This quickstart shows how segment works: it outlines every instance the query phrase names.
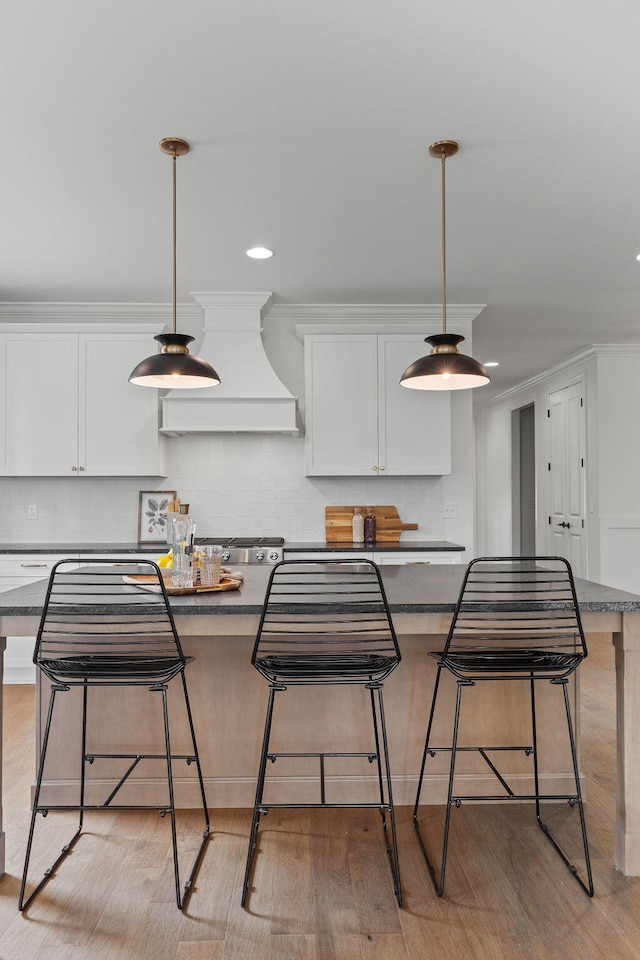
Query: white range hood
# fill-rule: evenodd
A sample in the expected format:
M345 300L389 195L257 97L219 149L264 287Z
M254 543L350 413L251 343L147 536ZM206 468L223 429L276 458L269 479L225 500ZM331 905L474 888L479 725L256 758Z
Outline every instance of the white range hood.
M279 380L267 358L261 336L262 314L271 301L272 293L211 293L191 293L196 303L204 309L204 337L198 356L210 363L221 377L221 385L203 389L170 391L162 400L162 432L169 435L228 433L283 433L298 435L296 420L296 399Z

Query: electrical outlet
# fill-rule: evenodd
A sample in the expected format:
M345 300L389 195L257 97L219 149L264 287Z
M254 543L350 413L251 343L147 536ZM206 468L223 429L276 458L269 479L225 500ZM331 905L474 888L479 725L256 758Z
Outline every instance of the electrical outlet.
M458 503L445 503L443 506L443 518L448 519L454 519L458 517Z
M38 506L35 504L31 504L27 506L27 519L32 520L38 520Z

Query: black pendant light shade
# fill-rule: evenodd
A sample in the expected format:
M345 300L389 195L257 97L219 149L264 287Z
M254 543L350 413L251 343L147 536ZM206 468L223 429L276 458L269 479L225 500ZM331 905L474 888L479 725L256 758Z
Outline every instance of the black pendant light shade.
M137 365L129 377L129 382L136 385L164 389L189 389L217 386L221 381L215 370L205 361L189 354L188 344L194 340L193 336L176 333L177 298L176 289L176 158L188 153L190 148L187 142L178 138L165 138L159 143L160 150L173 157L173 329L171 333L157 335L154 339L162 344L162 351L147 358Z
M490 376L482 365L471 357L459 353L457 345L465 339L462 335L448 333L446 326L446 229L445 196L445 163L447 158L456 154L459 146L455 141L443 140L431 144L429 151L430 156L441 160L441 173L442 195L441 209L442 225L442 333L427 337L425 342L431 345L431 353L413 362L405 371L400 379L400 384L405 387L424 390L453 390L474 388L490 382Z
M181 388L189 389L214 386L220 384L220 379L214 369L205 361L189 354L187 344L194 340L193 336L169 333L159 335L153 338L162 344L162 352L155 354L140 362L131 373L129 380L133 384L164 389Z
M458 352L457 345L464 340L464 336L452 334L438 334L427 337L425 341L432 346L432 353L415 361L406 369L399 383L407 388L430 390L452 390L473 388L490 382L490 378L484 366L471 357Z

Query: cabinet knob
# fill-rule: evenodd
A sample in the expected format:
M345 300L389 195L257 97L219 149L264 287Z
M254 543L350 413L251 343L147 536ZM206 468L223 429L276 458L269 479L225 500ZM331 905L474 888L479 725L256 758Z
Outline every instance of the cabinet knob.
M77 471L77 467L76 466L72 466L71 470L74 472Z
M375 472L376 471L378 470L378 467L374 465L372 468Z
M381 470L379 471L384 471L385 469L384 465L383 467L382 465L379 469Z
M83 471L85 470L84 466L80 466L79 469L79 471Z

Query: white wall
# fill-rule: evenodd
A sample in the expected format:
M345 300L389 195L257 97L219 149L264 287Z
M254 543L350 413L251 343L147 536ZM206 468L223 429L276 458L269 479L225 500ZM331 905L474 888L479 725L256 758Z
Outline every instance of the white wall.
M476 412L478 458L477 515L478 553L510 553L512 530L510 503L511 489L511 411L534 401L536 409L536 452L537 550L542 553L546 548L547 505L545 472L548 455L545 418L549 393L580 380L584 383L587 427L586 526L588 543L587 577L600 582L640 594L640 429L637 424L640 407L640 347L623 345L595 345L554 368L514 388Z

